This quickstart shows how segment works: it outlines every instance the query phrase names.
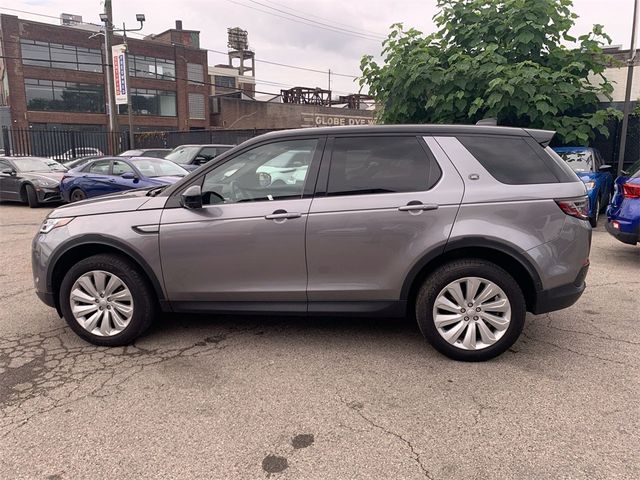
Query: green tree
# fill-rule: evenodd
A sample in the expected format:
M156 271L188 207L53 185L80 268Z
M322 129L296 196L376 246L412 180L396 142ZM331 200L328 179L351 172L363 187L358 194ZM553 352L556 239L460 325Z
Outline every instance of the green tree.
M606 120L611 115L618 116L619 112L612 109L598 109L599 97L611 99L612 86L602 74L611 58L602 52L602 45L610 42L601 25L594 25L592 31L575 39L569 33L577 17L571 10L572 0L438 0L439 13L433 18L439 30L428 36L414 29L405 29L402 24L394 24L388 37L383 43L383 64L379 65L370 55L362 57L360 85L368 85L370 94L380 103L379 120L385 123L474 123L483 118L497 118L499 124L556 130L561 140L567 143L585 143L594 136L594 129L607 136ZM577 48L568 48L563 42L577 42Z

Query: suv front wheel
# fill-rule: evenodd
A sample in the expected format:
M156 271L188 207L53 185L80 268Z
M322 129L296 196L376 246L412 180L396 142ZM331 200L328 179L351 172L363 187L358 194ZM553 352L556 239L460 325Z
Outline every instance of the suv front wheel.
M523 328L526 312L524 296L517 282L505 270L490 262L478 259L465 259L451 262L440 267L428 277L419 291L416 302L416 316L421 332L437 351L453 359L463 361L483 361L498 356L509 348L518 338Z
M153 292L146 279L128 259L119 255L107 254L98 254L82 260L69 269L61 284L59 300L63 315L71 329L84 339L96 345L107 346L123 346L131 343L146 330L151 323L155 312L155 304Z

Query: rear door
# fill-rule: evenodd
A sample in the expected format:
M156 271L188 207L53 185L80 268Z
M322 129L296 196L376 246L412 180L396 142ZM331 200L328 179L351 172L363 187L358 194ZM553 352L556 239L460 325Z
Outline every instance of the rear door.
M329 139L321 167L316 195L312 203L307 224L306 246L307 250L309 311L365 309L380 310L401 299L403 283L411 269L426 255L441 252L449 236L463 193L463 182L447 158L438 163L422 138L411 135L380 135L376 136L338 136Z
M109 159L101 159L93 162L82 170L82 179L80 183L81 187L89 197L102 195L116 191L116 187L114 187L115 181L111 175L111 165L112 161Z
M18 175L16 169L7 159L0 158L0 200L20 200L20 196L19 192L20 188L20 183L18 179ZM1 173L9 170L16 171L15 176L8 173Z

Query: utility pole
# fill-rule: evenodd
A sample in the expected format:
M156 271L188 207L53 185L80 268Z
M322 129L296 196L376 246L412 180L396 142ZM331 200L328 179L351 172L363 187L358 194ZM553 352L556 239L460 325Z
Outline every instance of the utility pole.
M117 114L115 104L114 91L112 87L113 76L111 47L112 43L112 5L111 0L105 0L104 11L106 17L104 37L105 61L106 59L107 86L108 94L107 92L108 103L109 125L110 132L114 132L117 128Z
M629 59L627 60L628 70L622 123L617 172L619 176L623 170L625 153L627 132L631 98L631 93L635 59L635 41L640 0L636 0L634 3L634 10L632 24L631 41Z
M331 70L329 67L328 72L328 81L329 99L329 105L330 107L332 102L331 95Z

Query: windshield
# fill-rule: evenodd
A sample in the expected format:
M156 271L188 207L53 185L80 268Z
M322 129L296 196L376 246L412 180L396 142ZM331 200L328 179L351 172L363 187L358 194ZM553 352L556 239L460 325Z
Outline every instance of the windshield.
M26 157L22 158L14 158L13 161L17 168L19 170L23 172L62 172L67 171L67 168L60 164L50 159L31 157Z
M145 158L131 159L131 162L140 172L143 175L150 178L166 176L185 176L188 172L177 164L173 162L161 159Z
M129 150L119 154L118 156L139 156L143 153L142 150Z
M587 151L582 152L578 151L572 152L557 152L560 157L576 172L585 172L592 171L593 167L593 161L591 153Z
M182 147L177 147L164 158L180 164L188 164L195 156L200 149L200 146L180 146Z

